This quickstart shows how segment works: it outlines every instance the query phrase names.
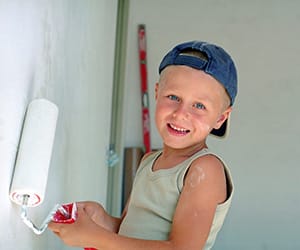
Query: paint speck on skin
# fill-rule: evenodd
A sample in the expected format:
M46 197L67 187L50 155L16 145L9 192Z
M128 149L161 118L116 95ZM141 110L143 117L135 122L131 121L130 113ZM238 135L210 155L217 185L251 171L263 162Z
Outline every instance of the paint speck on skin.
M197 186L205 179L205 175L204 171L201 166L195 166L195 167L191 173L188 180L188 183L191 188L195 188Z

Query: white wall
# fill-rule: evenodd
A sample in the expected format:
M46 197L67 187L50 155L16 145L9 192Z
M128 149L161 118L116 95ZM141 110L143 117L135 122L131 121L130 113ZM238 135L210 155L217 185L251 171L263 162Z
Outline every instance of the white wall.
M217 241L215 249L242 250L291 250L300 249L299 232L300 224L299 207L300 209L299 188L300 171L298 160L300 154L299 139L300 120L298 107L300 88L299 80L300 50L299 43L300 35L298 31L300 2L291 0L283 1L275 0L255 1L221 0L151 0L131 0L130 9L127 52L126 87L124 110L125 123L124 128L125 146L142 146L140 91L137 45L137 24L142 23L146 24L147 34L149 85L150 90L152 147L158 148L161 144L153 123L154 103L154 84L158 77L157 68L163 55L178 42L197 39L210 41L221 45L231 53L236 62L239 74L239 92L232 117L230 137L224 141L210 139L210 146L222 155L230 166L234 179L236 190L232 208Z
M56 203L62 203L80 200L98 200L105 205L107 180L106 152L109 144L111 101L117 0L62 0L23 1L11 0L0 0L0 7L0 170L1 174L0 191L1 202L0 211L1 220L0 229L0 249L39 250L68 249L49 230L40 236L36 236L23 223L20 218L20 208L16 205L11 203L8 197L19 138L24 115L27 105L32 99L41 97L46 98L58 105L60 111L52 160L49 172L47 189L45 201L42 206L29 210L30 216L38 226L46 215Z

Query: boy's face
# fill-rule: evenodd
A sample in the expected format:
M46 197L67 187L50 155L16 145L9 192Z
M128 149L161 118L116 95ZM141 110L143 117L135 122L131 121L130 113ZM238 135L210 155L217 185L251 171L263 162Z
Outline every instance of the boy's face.
M231 111L230 103L225 90L221 84L217 82L214 78L202 71L185 66L168 66L162 73L159 84L156 85L155 94L156 92L156 111L155 115L156 125L165 145L174 148L186 148L204 142L209 133L213 128L218 129L227 118Z

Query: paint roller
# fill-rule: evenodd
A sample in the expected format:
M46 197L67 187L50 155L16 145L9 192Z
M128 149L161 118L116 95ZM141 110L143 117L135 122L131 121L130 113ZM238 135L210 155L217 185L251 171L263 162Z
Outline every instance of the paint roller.
M14 172L14 176L10 190L10 199L17 204L22 206L21 215L23 222L37 234L42 234L45 230L51 220L60 223L72 223L76 220L77 214L77 208L75 203L64 205L55 205L39 228L28 218L27 211L27 207L35 207L41 204L44 200L51 157L54 139L58 114L58 109L56 105L45 99L35 99L28 106L24 123ZM92 248L85 248L85 250L95 250Z
M41 204L44 200L51 157L55 133L58 114L58 109L55 104L45 99L34 99L28 106L24 122L16 161L13 180L11 184L10 193L10 199L17 204L22 206L21 217L26 225L32 229L36 234L40 234L46 229L54 214L58 211L64 214L66 214L65 208L56 204L42 224L40 228L36 227L27 216L27 207L35 207Z
M23 204L24 197L27 197L27 206L32 207L40 205L44 200L48 174L48 169L49 169L55 133L58 114L58 109L56 105L45 99L35 99L28 106L25 118L15 167L13 180L10 191L10 197L12 201L19 205Z

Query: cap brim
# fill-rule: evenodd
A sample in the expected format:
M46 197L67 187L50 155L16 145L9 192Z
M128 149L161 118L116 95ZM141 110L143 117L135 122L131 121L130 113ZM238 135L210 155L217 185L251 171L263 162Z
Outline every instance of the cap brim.
M228 117L224 122L219 129L213 129L210 134L219 138L225 138L229 132L229 123L230 117Z

